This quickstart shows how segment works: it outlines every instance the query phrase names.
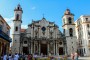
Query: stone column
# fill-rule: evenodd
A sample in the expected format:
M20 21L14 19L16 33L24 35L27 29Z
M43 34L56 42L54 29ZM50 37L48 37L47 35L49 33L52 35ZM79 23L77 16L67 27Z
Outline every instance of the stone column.
M39 40L39 56L41 52L40 50L42 48L40 47L41 45Z
M32 53L32 40L31 43L31 47L30 45L31 49L31 55Z
M55 54L55 40L54 42L54 56Z
M56 42L56 56L57 54L57 40Z
M34 47L33 53L35 53L35 40L33 45L34 45L33 49Z
M48 47L47 46L48 51L47 49L48 52L48 56L49 54L49 41L47 45Z
M1 55L1 41L0 43L0 57Z

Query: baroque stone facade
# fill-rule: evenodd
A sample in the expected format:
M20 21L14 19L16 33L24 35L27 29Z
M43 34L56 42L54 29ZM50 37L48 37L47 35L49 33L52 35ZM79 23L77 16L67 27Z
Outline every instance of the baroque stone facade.
M13 32L13 40L12 53L20 53L25 54L23 53L28 54L30 53L33 54L37 53L39 55L43 54L46 55L50 55L48 54L55 55L63 55L66 53L65 49L66 51L65 47L66 47L65 43L66 45L65 39L63 35L59 29L59 28L54 22L50 22L45 19L44 17L40 20L35 21L33 20L32 19L32 23L28 25L28 28L26 29L21 29L22 17L22 13L23 13L22 9L20 5L19 5L15 8L14 12L15 10L15 19L13 21L14 25Z
M28 25L28 28L23 30L22 28L20 43L20 53L27 53L25 54L32 53L30 54L36 53L40 55L41 54L48 55L50 53L53 55L59 54L60 55L66 54L65 53L64 49L65 50L64 46L65 48L64 43L64 39L62 34L59 30L57 25L55 24L53 23L55 22L50 22L45 19L46 18L41 18L43 19L36 21L32 21L32 23Z
M13 40L12 53L16 53L29 54L29 53L33 54L37 53L39 55L43 54L46 55L70 55L71 53L75 53L77 51L80 55L85 56L90 56L90 33L89 29L90 25L90 18L89 14L87 17L86 15L80 16L80 18L74 22L74 13L73 15L69 9L66 9L66 10L62 18L63 24L63 33L60 32L62 31L60 31L58 26L53 22L48 21L48 20L43 17L42 19L36 21L32 20L33 21L29 24L27 29L21 29L22 17L23 10L22 9L20 5L19 5L15 8L14 13L15 11L14 15L15 17L13 21L14 25L13 30Z

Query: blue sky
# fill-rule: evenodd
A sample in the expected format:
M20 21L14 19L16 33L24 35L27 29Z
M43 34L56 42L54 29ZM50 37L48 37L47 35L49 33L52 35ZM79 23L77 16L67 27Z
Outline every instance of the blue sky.
M9 25L11 25L12 28L12 22L14 15L14 8L19 4L20 4L23 10L23 15L22 19L23 21L22 25L24 25L21 27L26 28L29 23L31 23L32 19L37 20L43 19L42 18L44 13L45 18L49 21L56 22L54 23L58 25L60 30L62 31L62 17L66 9L68 8L70 9L73 14L74 12L75 17L74 15L74 20L78 19L80 16L81 15L87 15L85 14L90 15L90 0L0 0L0 14L5 18Z

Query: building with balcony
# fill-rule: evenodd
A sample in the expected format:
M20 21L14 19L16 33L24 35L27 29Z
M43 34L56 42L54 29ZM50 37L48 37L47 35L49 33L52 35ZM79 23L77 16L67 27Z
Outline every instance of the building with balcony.
M0 14L0 56L5 54L10 52L9 51L9 50L11 39L9 36L10 36L10 27L2 16Z
M75 21L76 27L76 33L78 45L78 50L80 54L80 55L85 56L90 56L90 15L81 15L83 16L79 16L81 17Z

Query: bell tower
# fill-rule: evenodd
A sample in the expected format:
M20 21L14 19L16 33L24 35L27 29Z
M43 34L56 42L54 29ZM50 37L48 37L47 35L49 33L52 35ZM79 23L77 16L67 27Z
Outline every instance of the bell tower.
M69 54L73 53L77 51L77 44L76 46L77 43L76 42L77 40L75 32L75 27L74 18L74 14L71 13L69 9L66 9L66 10L62 19L63 23L63 27L62 25L63 29L63 32L66 38L66 44L67 42L66 46L67 44L66 50L67 48L66 53L66 54L71 55Z
M22 15L23 11L20 5L18 4L16 8L14 10L14 14L13 27L13 44L12 53L21 53L19 52L20 48L20 33L22 20Z

